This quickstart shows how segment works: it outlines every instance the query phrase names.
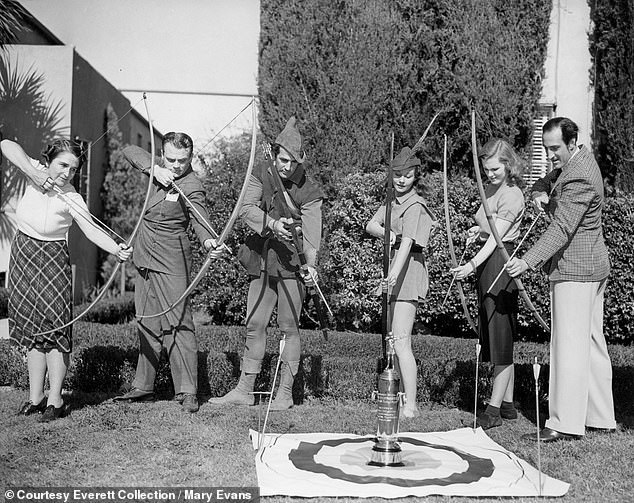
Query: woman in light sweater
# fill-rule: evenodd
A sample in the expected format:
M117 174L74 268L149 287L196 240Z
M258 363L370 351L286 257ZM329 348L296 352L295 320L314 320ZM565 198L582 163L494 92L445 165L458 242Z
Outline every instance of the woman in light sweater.
M74 220L86 236L98 246L125 262L131 255L132 249L123 244L118 244L95 224L82 197L75 190L71 182L83 159L80 145L61 138L47 147L42 154L44 164L28 156L19 144L5 139L0 144L2 154L27 176L27 187L16 208L17 231L12 243L9 267L9 326L11 342L26 350L29 376L30 399L21 405L18 415L42 414L40 421L47 422L63 416L66 411L61 393L72 349L72 326L63 327L72 319L71 267L67 243L68 229ZM44 388L47 371L49 379L49 395L45 397Z
M503 425L503 419L517 419L517 413L513 402L514 382L513 344L517 337L518 292L516 283L505 270L498 279L498 274L504 269L505 261L503 254L497 246L482 205L473 217L477 225L469 230L469 234L480 244L480 250L465 264L451 269L459 281L473 273L477 277L479 309L479 338L482 349L482 361L494 363L494 377L492 393L487 408L476 420L478 426L487 429ZM489 184L486 188L487 203L493 214L496 228L508 253L512 254L520 235L520 227L525 207L524 196L521 188L524 184L522 176L524 167L523 162L508 142L495 137L483 146L480 156Z

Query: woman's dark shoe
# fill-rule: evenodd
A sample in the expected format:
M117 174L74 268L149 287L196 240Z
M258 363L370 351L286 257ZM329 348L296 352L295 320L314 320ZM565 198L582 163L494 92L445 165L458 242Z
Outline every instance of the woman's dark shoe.
M27 416L36 413L40 413L44 412L47 406L47 397L44 397L39 404L34 404L30 401L27 401L22 404L18 412L18 415L23 415Z
M488 429L502 425L503 423L501 416L496 416L484 413L477 417L476 424L477 427L481 427L484 430L488 430Z
M512 402L508 402L502 401L500 408L500 415L503 419L507 419L512 420L518 418L518 414L517 410Z
M66 414L66 408L63 402L62 405L58 408L52 405L47 406L46 409L38 421L41 422L50 422L57 419L64 417Z

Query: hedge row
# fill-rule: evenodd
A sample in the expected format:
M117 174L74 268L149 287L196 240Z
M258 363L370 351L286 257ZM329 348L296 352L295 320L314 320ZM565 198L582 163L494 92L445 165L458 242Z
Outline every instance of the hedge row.
M349 399L370 399L376 380L377 358L380 353L380 336L375 334L357 334L333 332L326 342L319 332L304 331L301 365L294 389L295 403L312 398ZM79 323L75 332L76 347L65 385L67 389L89 392L115 393L132 381L138 353L136 343L135 327L131 324L115 326ZM418 400L466 408L473 407L475 340L422 336L413 337L414 352L418 360ZM197 332L199 343L199 391L201 395L216 396L224 394L234 386L239 375L239 363L246 331L241 327L201 326ZM543 346L531 343L517 343L515 352L516 370L515 398L525 410L531 410L534 403L534 382L532 366L535 356L543 364L539 382L544 404L548 387L547 349ZM610 347L614 370L614 388L616 407L619 414L634 415L634 348ZM0 342L0 385L11 385L23 388L28 386L26 365L22 355L5 341ZM278 332L269 335L263 370L256 383L256 389L263 391L269 389L278 355ZM158 371L156 387L159 395L168 396L174 392L168 365L163 355ZM490 395L492 368L490 364L482 364L479 375L478 398L483 401Z

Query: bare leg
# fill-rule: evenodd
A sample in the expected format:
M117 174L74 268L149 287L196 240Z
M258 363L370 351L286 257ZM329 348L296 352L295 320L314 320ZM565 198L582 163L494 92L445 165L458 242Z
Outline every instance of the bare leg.
M489 404L499 408L503 400L512 403L513 401L514 375L514 367L513 363L508 365L495 365L494 370L494 375L493 388Z
M44 352L37 349L30 349L27 354L27 364L29 376L29 387L30 391L29 398L32 403L37 405L44 399L44 388L47 366L46 354Z
M403 414L407 417L415 417L418 413L416 402L417 378L417 368L411 345L411 336L416 310L416 303L399 301L393 304L393 308L392 331L395 343L394 346L401 373L401 377L406 397L406 404L403 410Z
M48 405L52 405L58 408L62 406L63 402L61 394L63 382L65 377L70 358L70 353L63 353L56 349L53 349L46 353L46 362L48 367L50 388L48 400Z

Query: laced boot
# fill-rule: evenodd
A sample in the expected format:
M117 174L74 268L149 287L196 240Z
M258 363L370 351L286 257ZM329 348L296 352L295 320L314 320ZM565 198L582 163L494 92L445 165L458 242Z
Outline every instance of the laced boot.
M279 385L275 399L271 402L270 411L281 411L289 409L293 406L292 390L294 381L294 375L288 362L282 362L281 366L280 379Z
M242 372L238 383L236 387L222 397L209 398L209 403L219 405L245 405L250 406L255 404L255 398L252 393L257 375L256 373L250 373Z

